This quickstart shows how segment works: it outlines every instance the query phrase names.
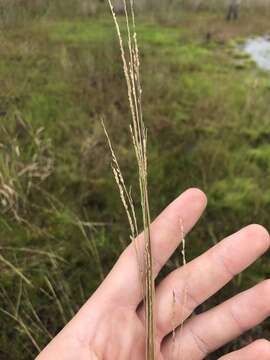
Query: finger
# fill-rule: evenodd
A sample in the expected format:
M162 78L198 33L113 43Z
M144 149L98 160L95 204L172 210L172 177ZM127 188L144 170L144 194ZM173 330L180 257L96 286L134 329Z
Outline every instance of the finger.
M264 339L261 339L256 341L240 350L234 352L224 356L219 359L220 360L252 360L256 359L263 360L269 360L270 358L270 342Z
M176 270L163 280L157 289L156 294L156 314L158 332L161 338L169 333L189 316L198 305L202 303L229 282L234 276L245 269L267 250L270 244L269 236L267 232L262 226L256 225L250 225L219 243L205 253L182 268Z
M152 255L153 253L153 268L154 276L156 276L160 270L178 246L181 239L180 235L181 223L185 233L189 232L201 215L205 208L206 204L206 197L199 189L188 189L165 209L151 225ZM108 299L108 301L116 301L124 306L127 305L136 308L142 299L142 295L140 279L138 268L138 261L134 244L131 244L123 253L107 278L97 293L102 293L102 297ZM137 248L144 249L144 236L142 233L137 240Z
M184 324L183 328L177 330L174 343L172 337L168 337L164 342L162 350L166 360L169 354L171 359L187 358L197 360L204 359L207 355L240 335L249 329L257 325L267 318L270 314L270 305L269 301L270 293L270 280L266 280L260 284L238 295L218 306L202 314L193 317Z

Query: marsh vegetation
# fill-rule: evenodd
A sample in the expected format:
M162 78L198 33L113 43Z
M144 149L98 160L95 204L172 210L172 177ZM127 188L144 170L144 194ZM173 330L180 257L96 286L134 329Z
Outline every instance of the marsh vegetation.
M2 1L0 5L0 210L0 310L0 359L31 359L73 315L99 284L129 240L129 230L120 202L116 185L110 171L111 154L108 150L100 119L103 118L116 149L128 182L134 190L134 200L139 199L135 184L134 155L130 149L129 134L127 125L128 104L118 42L109 10L104 3L87 7L83 1L76 7L73 0L65 3L60 1L30 2ZM248 39L255 36L263 36L269 32L269 12L263 8L243 7L237 22L226 22L226 8L211 3L186 1L180 9L172 2L167 12L161 11L163 5L157 7L142 4L137 17L137 30L141 51L144 114L148 129L149 184L152 216L157 215L161 209L183 190L191 186L201 187L209 196L209 209L187 241L187 260L191 259L224 236L249 223L258 222L269 228L270 185L270 82L269 73L262 70L239 48ZM266 256L247 271L244 278L240 277L197 311L203 310L236 292L270 275L270 259ZM270 324L266 322L239 340L242 345L252 338L270 335ZM178 256L169 262L166 272L178 265Z

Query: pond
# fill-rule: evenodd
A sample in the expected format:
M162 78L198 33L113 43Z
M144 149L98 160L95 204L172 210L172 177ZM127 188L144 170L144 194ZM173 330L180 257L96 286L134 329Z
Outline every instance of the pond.
M252 60L262 69L268 71L270 71L270 36L266 36L264 37L259 37L247 40L245 44L244 44L242 48L245 52L249 54Z

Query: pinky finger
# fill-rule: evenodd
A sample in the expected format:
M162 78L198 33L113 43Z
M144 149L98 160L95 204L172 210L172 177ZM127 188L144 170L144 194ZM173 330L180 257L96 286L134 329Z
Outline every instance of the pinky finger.
M252 360L256 359L265 360L269 360L270 358L270 342L266 340L262 339L254 342L240 350L234 352L226 355L220 358L219 360Z

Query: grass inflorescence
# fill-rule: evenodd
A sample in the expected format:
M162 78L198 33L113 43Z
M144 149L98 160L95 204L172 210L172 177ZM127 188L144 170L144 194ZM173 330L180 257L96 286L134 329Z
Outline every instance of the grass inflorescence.
M134 208L131 192L128 192L125 182L107 132L106 132L113 159L113 170L116 181L119 188L121 198L129 220L132 240L136 249L139 273L142 274L142 279L143 296L145 300L146 340L146 359L151 360L155 360L155 330L154 307L154 299L155 295L153 270L152 247L150 225L151 221L150 212L148 181L147 139L147 131L143 120L142 103L142 91L140 79L140 61L136 29L133 0L128 3L124 0L123 3L126 22L127 40L127 53L125 50L121 31L112 2L108 0L115 25L119 41L124 73L126 81L131 118L130 133L136 157L138 170L138 178L140 193L140 198L141 210L143 221L145 247L144 252L143 261L141 261L140 249L137 248L136 241L138 234L138 228L135 209ZM145 287L143 285L145 280Z

